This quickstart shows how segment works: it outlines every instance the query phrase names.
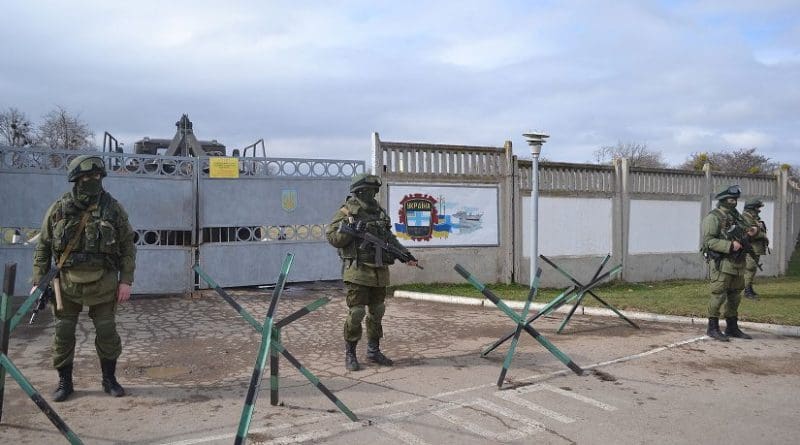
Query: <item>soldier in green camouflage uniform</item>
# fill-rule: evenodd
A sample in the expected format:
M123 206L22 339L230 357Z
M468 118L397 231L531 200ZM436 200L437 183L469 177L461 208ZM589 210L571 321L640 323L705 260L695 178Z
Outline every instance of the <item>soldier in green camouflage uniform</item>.
M129 299L134 276L135 256L134 234L123 207L102 188L102 178L106 176L105 166L101 157L85 155L76 157L68 166L68 181L74 183L73 188L50 206L43 220L39 241L34 253L33 282L38 283L51 267L51 260L57 264L71 239L78 237L74 248L65 261L60 274L60 285L64 309L58 311L54 305L55 329L53 345L53 366L58 370L59 382L53 397L58 402L66 400L73 391L72 373L76 339L75 334L79 313L88 305L88 313L94 324L96 336L95 344L102 371L102 386L104 391L116 397L124 396L125 392L115 378L116 363L122 348L115 321L116 306ZM87 211L88 215L83 231L76 233L81 220Z
M751 243L755 257L748 255L746 257L746 264L744 276L744 297L751 299L757 299L758 295L753 288L753 280L758 268L760 255L766 254L769 242L765 223L759 217L760 211L764 204L760 199L751 199L745 202L742 218L747 227L757 227L757 234L751 237Z
M356 346L362 335L362 321L366 316L366 323L368 344L366 353L367 359L380 365L392 366L393 362L380 351L380 340L383 336L382 321L385 310L386 287L389 283L389 272L388 265L394 263L396 257L381 249L383 266L376 265L375 246L363 246L358 238L338 230L342 224L350 224L368 232L394 245L404 252L409 252L399 242L392 232L390 219L375 198L382 184L379 177L367 174L353 176L350 189L351 193L347 198L345 204L337 211L327 229L326 234L329 243L338 249L339 255L343 262L343 280L347 290L347 303L349 311L344 324L345 354L345 363L348 370L355 371L361 368L356 357ZM405 263L411 266L416 265L416 259Z
M708 307L708 324L707 335L720 341L729 341L728 337L751 339L738 328L738 309L741 299L741 292L744 287L744 278L745 260L743 255L737 253L743 248L738 241L727 239L726 234L733 224L743 225L741 217L736 208L738 198L741 193L737 184L723 190L714 197L718 200L717 208L713 209L702 221L702 250L710 260L710 288L711 296ZM719 329L719 318L722 304L725 304L726 329L724 335ZM751 228L746 231L751 236L756 232Z

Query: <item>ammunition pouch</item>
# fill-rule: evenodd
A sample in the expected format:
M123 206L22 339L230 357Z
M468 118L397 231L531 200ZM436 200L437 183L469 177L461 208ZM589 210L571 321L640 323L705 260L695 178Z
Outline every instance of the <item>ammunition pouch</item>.
M64 269L62 272L67 280L73 283L82 284L97 282L105 273L105 269L90 269L86 270L82 269Z

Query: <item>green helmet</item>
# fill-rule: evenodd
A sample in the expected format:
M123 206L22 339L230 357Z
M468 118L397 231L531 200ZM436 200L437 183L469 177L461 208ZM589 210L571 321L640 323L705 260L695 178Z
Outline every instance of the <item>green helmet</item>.
M745 209L758 209L764 206L763 202L759 199L758 198L755 198L747 200L744 206Z
M107 176L105 165L103 160L101 157L94 155L81 155L72 160L67 167L68 179L69 182L76 182L79 177L88 174L99 173L103 177Z
M350 188L351 192L366 188L372 188L379 189L382 184L381 180L378 176L365 173L361 173L352 177Z
M719 192L715 197L715 199L720 201L729 198L733 198L738 199L741 193L739 185L732 185L727 187Z

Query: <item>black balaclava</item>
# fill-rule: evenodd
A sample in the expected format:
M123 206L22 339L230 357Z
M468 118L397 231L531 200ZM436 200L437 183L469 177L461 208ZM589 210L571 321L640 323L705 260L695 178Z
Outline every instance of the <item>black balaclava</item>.
M364 205L369 208L373 208L378 206L378 203L375 197L380 189L372 187L366 187L358 190L354 192L355 197Z
M103 191L102 182L102 178L89 177L89 180L81 180L84 178L78 178L73 187L73 194L76 200L80 203L87 206L96 203Z
M736 211L737 201L732 202L728 202L729 198L725 198L727 199L720 200L718 206L727 210L732 211Z

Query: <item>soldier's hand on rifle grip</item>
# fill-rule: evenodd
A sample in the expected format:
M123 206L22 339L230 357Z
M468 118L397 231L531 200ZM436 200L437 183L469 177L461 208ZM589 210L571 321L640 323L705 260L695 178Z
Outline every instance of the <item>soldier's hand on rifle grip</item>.
M731 250L732 252L736 252L739 251L742 247L741 243L735 240L732 241Z
M366 225L362 220L361 222L360 220L356 222L354 228L356 232L362 232L366 231Z

